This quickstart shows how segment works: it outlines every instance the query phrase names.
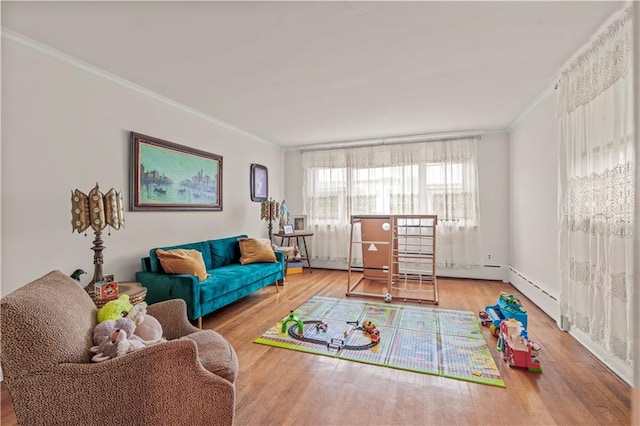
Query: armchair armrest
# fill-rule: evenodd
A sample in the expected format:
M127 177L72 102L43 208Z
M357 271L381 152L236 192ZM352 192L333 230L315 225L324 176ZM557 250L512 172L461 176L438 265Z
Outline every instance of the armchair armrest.
M119 425L139 422L162 425L179 424L231 424L234 416L234 384L206 370L199 361L195 342L185 339L165 342L101 363L62 363L29 378L45 399L51 399L51 395L55 395L55 403L49 404L48 419L54 419L61 424L88 424ZM34 418L33 424L42 424L42 418Z
M187 307L185 301L181 299L174 299L156 303L148 306L147 313L157 319L162 326L165 337L169 340L177 339L186 335L196 332L201 330L191 324L187 317Z

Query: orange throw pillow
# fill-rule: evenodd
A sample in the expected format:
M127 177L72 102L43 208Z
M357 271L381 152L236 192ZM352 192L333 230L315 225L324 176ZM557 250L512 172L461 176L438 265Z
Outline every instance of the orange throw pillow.
M204 280L210 275L207 273L201 251L190 249L177 249L167 250L157 249L156 254L160 262L163 269L166 273L177 274L187 274L197 276L200 281Z
M244 265L246 264L255 263L276 262L276 257L269 240L265 239L243 238L238 239L241 253L240 263Z

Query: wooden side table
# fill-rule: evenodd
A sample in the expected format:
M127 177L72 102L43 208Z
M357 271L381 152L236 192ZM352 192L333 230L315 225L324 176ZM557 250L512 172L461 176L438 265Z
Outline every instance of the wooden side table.
M302 232L298 231L291 234L279 233L272 234L275 236L281 238L280 246L291 246L291 239L295 237L296 245L297 245L301 255L301 261L304 262L306 261L310 272L312 273L312 267L310 263L310 258L307 247L306 242L306 237L310 237L314 235L312 232ZM302 239L302 245L300 245L300 239ZM302 249L304 249L304 255L302 250Z
M134 305L138 303L143 302L146 296L147 291L146 287L144 287L138 282L118 282L118 296L125 294L129 295L130 299L129 298L130 303ZM90 293L91 296L98 309L100 308L109 301L115 299L103 300L95 297L95 294Z

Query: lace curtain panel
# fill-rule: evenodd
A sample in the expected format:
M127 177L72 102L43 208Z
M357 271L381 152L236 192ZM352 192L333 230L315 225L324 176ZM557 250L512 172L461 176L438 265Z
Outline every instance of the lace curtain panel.
M561 313L569 319L571 329L578 329L613 356L631 366L633 350L632 310L633 294L633 246L635 170L634 153L632 56L633 48L631 8L623 12L562 74L557 90L557 116L560 132L560 197Z
M438 266L465 267L476 265L480 262L479 237L479 214L477 164L477 138L454 139L389 145L365 146L302 152L302 164L304 173L303 190L304 209L315 235L311 242L311 252L316 259L347 262L349 257L351 215L430 214L438 214Z

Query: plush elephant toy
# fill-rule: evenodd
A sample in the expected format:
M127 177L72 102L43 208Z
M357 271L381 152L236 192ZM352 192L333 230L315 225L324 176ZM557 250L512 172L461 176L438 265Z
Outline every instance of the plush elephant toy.
M101 362L145 347L146 345L142 339L133 333L136 328L135 324L131 319L125 318L114 320L107 320L100 323L94 328L93 339L95 346L90 347L90 352L95 353L91 360L95 362Z

